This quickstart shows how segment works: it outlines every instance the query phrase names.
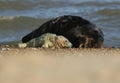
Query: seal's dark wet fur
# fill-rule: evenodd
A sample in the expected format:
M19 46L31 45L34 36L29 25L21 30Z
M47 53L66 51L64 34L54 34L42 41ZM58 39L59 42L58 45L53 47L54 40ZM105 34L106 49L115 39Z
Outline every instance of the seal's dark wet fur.
M24 42L25 43L34 38L36 38L40 36L45 33L53 33L57 35L62 35L66 37L73 45L73 47L101 47L103 43L104 39L102 31L94 24L78 16L75 16L68 15L64 16L61 16L50 20L43 24L37 29L33 31L24 37L23 36L22 42ZM87 42L89 43L86 43Z

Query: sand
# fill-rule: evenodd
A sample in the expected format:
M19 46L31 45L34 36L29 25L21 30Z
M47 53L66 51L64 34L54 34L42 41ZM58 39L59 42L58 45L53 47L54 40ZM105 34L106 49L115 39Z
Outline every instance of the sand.
M24 49L16 48L1 48L0 53L0 83L120 83L120 48L111 48L93 49L50 49L30 48L22 48Z

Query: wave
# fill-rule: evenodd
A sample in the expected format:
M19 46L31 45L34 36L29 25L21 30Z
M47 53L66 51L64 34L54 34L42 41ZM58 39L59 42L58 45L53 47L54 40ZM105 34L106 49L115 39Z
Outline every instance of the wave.
M18 17L14 16L0 16L0 20L12 20Z
M120 1L116 0L117 1L113 0L103 0L105 1L98 0L98 2L93 0L89 1L90 0L75 0L77 1L71 0L66 1L64 0L42 0L38 1L34 0L2 0L4 1L0 1L0 15L3 16L27 16L37 18L49 18L58 16L66 14L77 14L90 13L102 10L103 9L120 9Z
M26 16L0 16L0 20L11 20L24 19L35 19L33 20L37 19L36 20L41 18L37 18Z

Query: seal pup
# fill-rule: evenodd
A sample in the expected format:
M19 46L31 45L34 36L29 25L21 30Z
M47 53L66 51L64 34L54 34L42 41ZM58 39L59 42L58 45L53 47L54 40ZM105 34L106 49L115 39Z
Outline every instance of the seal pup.
M27 47L35 47L48 48L71 48L72 46L71 42L69 42L69 40L63 36L59 35L58 37L56 34L46 33L44 34L39 37L33 39L28 42L27 43Z
M68 15L64 15L66 16L60 16L56 18L50 20L44 23L37 29L31 32L22 38L22 42L25 43L29 41L34 38L36 38L40 36L45 33L53 33L57 35L61 35L65 37L72 43L73 47L77 48L80 47L84 48L85 47L91 48L95 47L93 48L98 48L103 46L104 37L103 33L100 28L99 28L94 24L87 20L82 18L83 17Z

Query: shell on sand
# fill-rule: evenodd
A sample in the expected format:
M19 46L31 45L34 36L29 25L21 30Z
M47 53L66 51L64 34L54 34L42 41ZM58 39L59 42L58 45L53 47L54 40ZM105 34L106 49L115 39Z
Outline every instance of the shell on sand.
M27 45L26 43L18 43L18 47L20 48L24 48L28 46Z

